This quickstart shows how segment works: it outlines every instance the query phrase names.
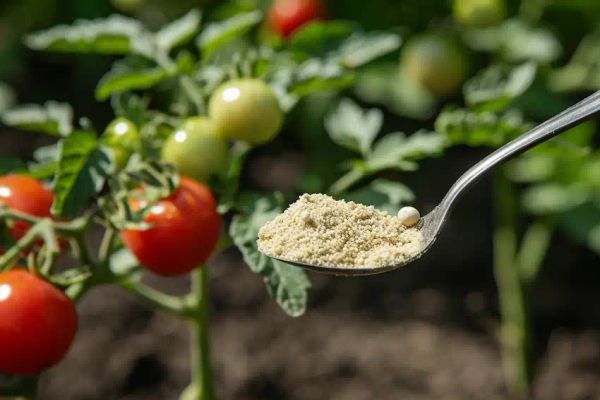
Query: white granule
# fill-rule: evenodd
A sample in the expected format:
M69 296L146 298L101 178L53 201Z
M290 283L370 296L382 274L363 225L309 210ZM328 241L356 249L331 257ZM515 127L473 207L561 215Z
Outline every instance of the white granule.
M324 194L304 194L283 213L263 226L258 233L258 246L260 251L269 256L316 265L346 268L374 268L404 263L420 253L423 236L418 229L406 227L400 218L378 210L373 207L346 201L338 201Z

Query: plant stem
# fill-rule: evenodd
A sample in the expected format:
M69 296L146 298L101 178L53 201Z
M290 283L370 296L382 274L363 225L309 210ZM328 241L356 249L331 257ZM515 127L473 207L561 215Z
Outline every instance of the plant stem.
M208 298L208 277L206 265L192 272L192 294L194 298L195 309L193 317L191 320L192 325L191 374L191 383L181 396L180 400L215 400L213 387L211 366L209 345L208 318L209 299Z
M142 283L135 280L122 279L118 281L119 285L128 290L155 307L181 317L188 317L191 311L188 305L187 297L178 297L165 294Z
M502 321L501 332L502 354L506 382L512 398L525 398L529 395L532 378L531 335L528 298L526 288L523 284L517 257L517 230L518 212L517 197L514 188L501 171L496 174L494 193L496 212L496 226L494 234L494 271L498 292Z

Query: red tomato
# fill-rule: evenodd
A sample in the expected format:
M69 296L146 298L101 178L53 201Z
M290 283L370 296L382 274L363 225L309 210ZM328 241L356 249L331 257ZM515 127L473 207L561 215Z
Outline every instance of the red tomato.
M18 175L8 175L0 177L0 202L4 202L11 209L39 217L46 217L50 216L50 209L54 199L54 194L34 178ZM10 230L11 236L15 241L23 237L31 225L22 221L16 221Z
M156 205L152 206L144 220L152 225L148 230L126 230L122 232L122 237L126 245L138 259L143 266L156 273L167 276L171 276L185 274L204 263L212 253L218 241L220 228L220 217L216 209L216 202L210 190L203 184L190 178L182 177L180 186L170 197L160 200ZM132 200L132 209L139 209L147 205L144 201Z
M77 330L78 320L74 304L65 294L49 283L21 268L0 273L0 350L0 372L12 375L33 375L59 362L69 350Z
M325 19L326 13L325 7L321 0L275 0L269 11L269 23L272 30L283 37L289 37L295 31L302 26L312 21Z

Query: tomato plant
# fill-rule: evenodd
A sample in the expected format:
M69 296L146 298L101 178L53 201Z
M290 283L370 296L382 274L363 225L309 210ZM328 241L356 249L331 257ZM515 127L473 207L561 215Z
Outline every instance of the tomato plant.
M122 234L125 244L133 253L143 266L161 275L178 275L190 272L193 268L201 266L212 253L218 241L220 229L220 217L216 210L216 202L210 190L204 185L189 178L182 177L180 186L168 197L160 200L150 207L144 219L151 227L143 230L124 230ZM133 199L131 203L134 210L138 210L149 206L146 200Z
M28 162L16 161L4 170L23 172L51 182L53 192L45 191L43 210L19 205L36 197L5 196L8 207L0 209L0 234L17 225L29 227L27 234L16 236L0 257L0 273L13 274L13 266L26 263L43 285L60 287L72 299L76 301L97 285L118 284L153 305L189 322L193 332L191 382L180 398L214 400L207 330L208 318L207 261L212 254L235 244L242 252L252 271L262 276L271 295L286 313L295 317L305 312L310 284L303 270L260 256L255 243L258 224L269 213L278 212L283 203L263 193L256 202L253 193L240 193L245 160L256 147L270 143L282 130L286 115L309 94L346 89L354 84L354 70L398 49L401 41L397 33L363 32L350 23L340 22L315 28L330 31L340 49L307 48L304 40L294 40L292 31L304 24L308 31L296 33L320 42L328 37L312 37L309 21L322 17L319 3L301 2L299 12L284 24L289 43L263 44L259 30L264 16L259 10L238 12L223 21L216 17L204 26L197 9L153 32L136 20L117 15L98 20L79 22L28 35L27 46L37 50L121 55L95 88L96 100L109 100L115 117L100 135L89 118L73 119L74 111L68 104L49 101L42 105L18 105L2 113L2 122L11 128L44 133L55 139L54 143L38 148ZM170 276L190 274L191 292L183 296L170 296L142 282L143 272ZM69 256L78 262L66 269L58 264L58 236L70 242ZM91 247L88 236L91 231L102 232L102 240ZM39 245L26 256L22 251L38 241ZM225 233L222 229L222 221L232 221ZM130 2L116 2L118 7L129 8ZM264 215L254 214L254 206L260 206ZM188 45L193 37L196 47Z
M254 144L262 144L271 140L280 132L283 121L283 114L275 94L264 82L254 79L243 79L228 82L220 86L211 97L208 109L208 113L215 126L217 133L227 139L244 141Z
M162 160L171 164L183 175L205 182L213 175L223 176L227 170L228 162L228 147L226 141L217 134L214 124L211 120L205 117L192 117L185 120L181 126L177 128L165 142L162 149Z
M73 302L62 292L44 280L21 268L16 268L0 274L0 345L3 350L0 354L0 372L16 375L34 375L59 362L65 355L69 349L77 331L78 318Z
M321 0L276 0L272 5L269 12L269 23L273 31L284 37L288 37L304 25L312 21L324 19L326 15L325 6Z

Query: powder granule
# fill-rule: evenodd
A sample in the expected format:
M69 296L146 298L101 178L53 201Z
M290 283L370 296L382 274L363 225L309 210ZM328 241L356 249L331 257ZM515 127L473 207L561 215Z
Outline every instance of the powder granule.
M374 268L403 263L420 253L423 236L420 231L403 225L400 218L378 210L373 207L346 201L338 201L324 194L304 194L284 212L261 228L258 235L258 246L260 251L270 256L316 265L335 267L358 268Z

